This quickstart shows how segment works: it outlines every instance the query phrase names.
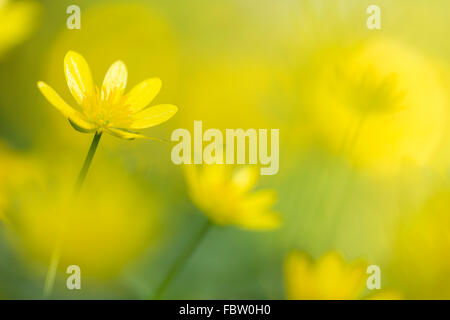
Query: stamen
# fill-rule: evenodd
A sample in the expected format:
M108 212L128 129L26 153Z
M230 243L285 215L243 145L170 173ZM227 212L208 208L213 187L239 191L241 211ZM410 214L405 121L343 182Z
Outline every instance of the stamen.
M102 128L111 127L121 127L125 128L130 126L132 122L132 113L129 106L125 104L125 99L123 95L123 90L119 89L106 92L104 89L100 90L96 87L94 94L86 99L85 106L85 114L90 120L98 124L98 126Z

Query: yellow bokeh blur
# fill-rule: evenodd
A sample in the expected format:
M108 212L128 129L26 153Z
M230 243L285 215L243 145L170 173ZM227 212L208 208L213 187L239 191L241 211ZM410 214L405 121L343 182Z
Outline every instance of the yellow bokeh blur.
M40 7L37 1L22 1L18 2L9 0L0 0L0 56L3 56L7 51L9 49L22 42L32 33L36 26L36 21L40 11Z
M117 166L103 159L103 163L96 168L96 172L89 177L89 182L84 186L84 190L74 199L73 194L74 185L72 181L77 173L73 166L61 165L45 171L48 177L37 185L31 185L23 189L15 200L20 202L20 206L12 211L9 216L12 226L13 233L19 237L18 246L24 254L44 264L49 263L52 251L60 238L62 242L62 250L60 267L63 272L70 265L78 265L86 276L105 279L115 276L146 251L155 246L159 237L158 225L160 218L160 207L156 198L149 190L145 191L129 177ZM45 170L46 166L42 166L41 170Z
M450 56L448 0L378 0L381 18L380 29L368 27L370 0L287 0L279 1L137 0L133 1L67 0L0 0L0 289L2 298L41 299L54 265L55 248L62 244L52 299L95 298L134 299L152 296L180 256L185 260L162 297L196 299L349 299L450 298L449 222L450 134ZM181 128L193 133L195 120L202 121L203 130L252 129L279 130L278 174L260 176L258 169L265 164L179 165L172 161L172 132ZM89 82L84 60L88 62L95 84L100 87L111 65L109 88L130 90L147 79L132 101L143 107L163 84L150 106L165 104L165 118L147 112L136 125L136 110L114 90L91 94ZM65 290L66 269L70 265L81 266L83 289ZM73 114L69 106L86 112L88 133L74 131L68 120ZM381 290L367 290L367 264L381 267ZM68 6L80 6L80 29L67 28ZM136 133L159 139L126 141L110 135L98 135L107 128L125 138L137 138ZM206 241L194 236L206 218L210 221ZM85 158L93 157L84 180L77 180ZM82 186L79 195L74 195L75 185ZM81 130L86 121L74 125ZM91 140L99 144L89 150ZM188 246L196 238L197 247Z
M405 288L406 297L412 299L450 299L450 260L448 254L450 247L450 218L449 214L450 206L449 197L450 193L448 187L441 187L429 198L422 209L411 217L404 220L400 226L394 242L394 255L391 262L391 271L397 280L399 285Z
M377 174L387 174L398 173L406 162L420 167L425 165L439 144L447 114L448 104L445 90L441 83L432 61L391 40L381 38L372 40L343 52L325 52L314 82L312 104L308 108L318 133L325 143L335 153L349 157L356 166L373 170Z

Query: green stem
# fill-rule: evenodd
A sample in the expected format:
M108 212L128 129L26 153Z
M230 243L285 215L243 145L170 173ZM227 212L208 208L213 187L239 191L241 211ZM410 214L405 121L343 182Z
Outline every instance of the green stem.
M338 229L341 222L342 215L334 214L339 206L342 206L344 198L347 192L348 184L349 174L346 170L342 177L337 180L341 182L339 189L335 184L334 189L336 201L332 207L328 208L329 213L325 212L325 219L329 220L328 232L327 232L330 244L331 243L336 240L339 231ZM350 156L353 152L355 146L360 136L365 123L368 117L368 114L363 114L358 121L356 128L353 134L350 138L350 142L346 148Z
M75 189L75 193L77 193L80 191L85 179L96 151L101 137L102 136L102 132L96 132L85 160L82 168L79 174L76 184Z
M65 224L67 216L64 215L61 229L59 233L54 247L51 256L49 267L46 275L43 293L44 300L50 297L53 291L56 275L57 270L60 258L63 241L62 237L64 233ZM74 194L77 195L80 191L90 167L93 158L97 149L102 133L96 132L91 144L90 148L86 157L82 168L77 179L76 186L75 184Z
M205 236L211 228L212 223L208 220L196 235L185 249L178 257L174 262L168 271L166 276L157 289L155 294L152 300L159 300L163 295L165 291L169 286L176 276L182 269L186 264L189 259L195 251Z
M58 266L61 254L62 240L61 234L59 234L56 243L52 251L50 263L47 272L44 285L43 296L44 299L49 299L52 294L55 281L56 277L56 273Z

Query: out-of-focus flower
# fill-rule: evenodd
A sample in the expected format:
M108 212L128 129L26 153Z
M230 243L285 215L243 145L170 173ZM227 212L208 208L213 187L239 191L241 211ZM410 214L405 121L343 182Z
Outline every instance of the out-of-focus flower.
M35 24L34 23L39 10L39 6L37 3L29 1L22 1L12 2L8 0L0 0L0 56L10 48L21 43L31 32Z
M39 175L36 165L33 160L26 157L18 152L14 151L0 141L0 220L4 220L7 219L7 215L5 215L5 211L10 203L9 202L10 194L22 186L36 180Z
M408 299L450 299L450 213L450 189L444 188L431 197L420 212L415 217L407 216L400 224L394 247L391 271L397 286L402 288Z
M196 166L185 166L186 178L192 200L208 218L218 225L235 225L247 229L260 230L264 230L277 228L280 224L280 218L279 214L274 212L271 208L276 201L276 194L274 190L265 189L252 192L250 191L256 184L259 172L256 168L250 167L244 167L233 170L224 165L206 165L201 169L197 169Z
M62 242L60 262L58 266L63 272L70 265L78 265L86 276L105 279L115 276L146 251L154 247L158 237L159 205L149 191L144 192L141 186L114 165L104 161L102 166L96 169L96 174L92 175L89 182L75 200L72 197L73 187L71 178L76 172L76 166L48 169L43 168L49 178L38 188L23 188L14 198L17 205L10 215L12 235L20 241L13 241L18 244L25 257L43 264L47 264L59 238Z
M320 64L311 80L311 106L308 110L318 135L329 148L348 157L357 166L373 170L378 173L396 173L405 161L420 166L426 163L439 143L443 130L447 100L443 86L431 61L415 53L409 48L387 39L374 39L348 49L329 49L321 55Z
M363 293L366 283L367 276L366 271L367 264L361 260L356 260L348 264L338 252L332 251L327 253L322 256L315 262L307 255L297 251L293 251L287 256L285 264L285 280L288 299L297 300L350 300L363 298ZM399 299L400 295L393 291L383 290L366 298L373 299Z
M49 102L57 108L70 122L75 129L81 132L101 132L105 131L115 136L125 139L148 138L134 131L155 126L169 120L178 110L175 105L165 104L147 107L159 92L161 87L161 81L157 78L150 78L135 86L129 93L124 95L128 74L125 64L121 61L115 62L106 73L101 90L95 87L93 81L90 69L85 59L78 53L70 51L66 55L64 61L64 67L68 86L77 103L81 106L82 112L78 111L70 106L49 86L43 82L38 82L38 87Z

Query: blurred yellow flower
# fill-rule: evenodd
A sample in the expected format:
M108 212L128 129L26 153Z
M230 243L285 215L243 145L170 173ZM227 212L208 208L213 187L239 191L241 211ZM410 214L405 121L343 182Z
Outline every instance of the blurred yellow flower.
M391 40L380 38L371 40L349 49L329 49L321 55L321 60L311 80L311 106L308 110L317 133L328 148L348 157L356 166L380 173L397 173L405 162L420 166L426 164L441 139L446 114L447 98L436 68L431 60L423 57L409 48Z
M327 253L322 256L315 262L307 255L297 251L293 251L287 256L285 264L285 279L287 295L287 299L298 300L345 300L362 299L367 277L366 270L367 266L364 261L358 260L348 263L344 259L338 252L332 251ZM400 295L393 291L383 290L367 298L370 299L399 299Z
M8 219L5 211L10 203L10 194L26 184L36 180L39 175L36 165L33 160L18 152L13 150L1 141L0 142L0 220Z
M178 110L175 105L165 104L147 107L159 92L161 87L161 81L157 78L150 78L137 85L128 93L124 95L128 74L125 64L121 61L115 62L106 73L101 90L94 86L90 69L85 59L78 53L70 51L66 55L64 61L64 67L68 86L77 103L81 106L82 113L67 104L52 88L42 81L38 82L38 87L49 102L57 108L70 122L74 128L81 132L101 132L105 131L113 135L124 139L147 138L147 137L134 131L158 125L170 119Z
M14 198L18 204L10 214L12 230L11 234L19 240L13 242L18 244L25 257L43 264L47 264L59 237L62 242L60 262L57 267L64 272L68 265L79 265L85 276L106 279L115 276L147 250L154 247L158 238L159 206L157 200L152 195L151 190L143 191L141 186L115 165L104 160L102 165L91 178L75 201L71 200L73 189L71 178L76 170L76 166L66 166L48 169L40 168L49 176L39 188L31 186L22 189Z
M216 224L221 225L235 225L245 229L260 230L267 230L277 228L280 224L281 220L279 214L270 209L276 201L276 191L267 189L250 192L257 182L259 171L253 167L244 167L233 170L224 165L205 165L202 169L198 169L194 166L186 166L185 169L186 178L191 198L203 213Z
M37 3L29 1L19 1L11 2L8 0L0 0L0 55L1 55L10 48L22 42L29 34L32 30L39 10L39 6Z

